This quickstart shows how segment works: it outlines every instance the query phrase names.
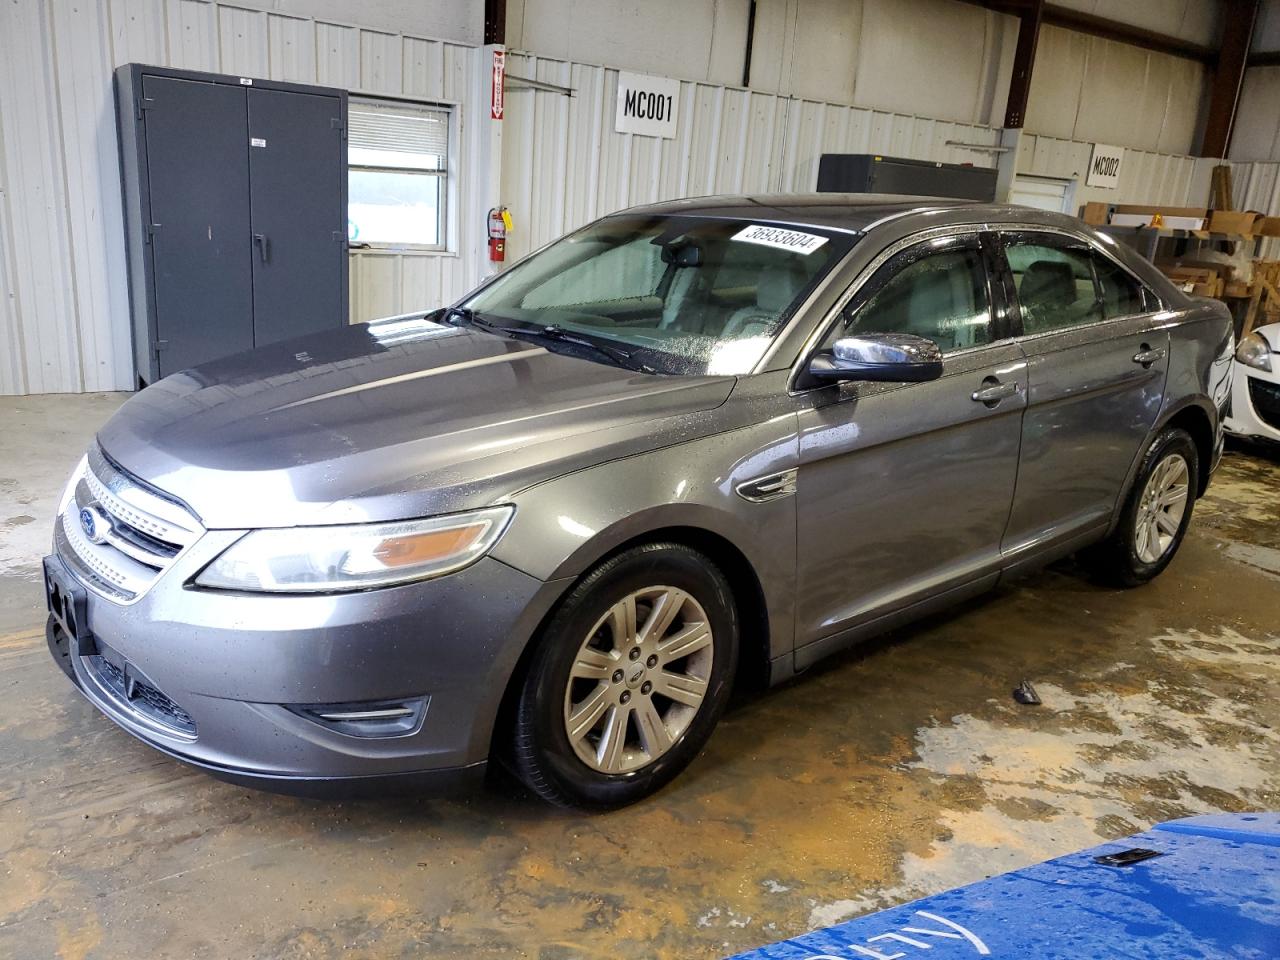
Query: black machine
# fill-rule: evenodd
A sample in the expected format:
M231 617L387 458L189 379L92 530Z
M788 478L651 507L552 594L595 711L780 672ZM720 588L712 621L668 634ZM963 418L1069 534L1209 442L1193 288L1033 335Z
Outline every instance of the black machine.
M869 154L824 154L820 157L817 188L819 192L877 193L898 195L954 198L990 202L995 200L997 169L898 158Z

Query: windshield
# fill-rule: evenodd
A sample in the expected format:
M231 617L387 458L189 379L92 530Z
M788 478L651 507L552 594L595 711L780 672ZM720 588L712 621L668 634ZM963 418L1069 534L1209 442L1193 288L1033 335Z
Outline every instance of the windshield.
M507 272L464 304L479 319L517 334L547 337L548 345L594 359L658 373L739 375L750 372L801 301L852 246L854 236L809 227L768 225L749 221L685 216L624 215L606 218L568 236ZM603 345L610 354L589 350L565 339Z

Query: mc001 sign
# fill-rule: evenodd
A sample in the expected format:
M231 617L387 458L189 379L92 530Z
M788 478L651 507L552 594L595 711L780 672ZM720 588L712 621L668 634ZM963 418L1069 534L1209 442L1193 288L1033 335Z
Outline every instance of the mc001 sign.
M679 80L623 72L619 72L615 125L616 132L667 138L675 138L680 89Z

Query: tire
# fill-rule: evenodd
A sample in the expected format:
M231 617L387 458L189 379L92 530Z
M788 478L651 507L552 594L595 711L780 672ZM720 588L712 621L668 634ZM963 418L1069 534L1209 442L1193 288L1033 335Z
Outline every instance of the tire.
M1181 544L1192 516L1199 474L1198 450L1190 435L1180 428L1167 427L1158 434L1148 446L1116 527L1106 540L1086 553L1084 559L1098 580L1111 586L1130 588L1149 582L1168 566ZM1171 508L1176 504L1179 488L1182 492L1181 513Z
M518 694L507 763L518 778L543 799L561 806L604 809L626 805L654 793L688 766L707 741L728 701L736 668L739 628L731 589L724 575L709 558L681 544L657 543L632 548L601 563L572 589L543 629Z

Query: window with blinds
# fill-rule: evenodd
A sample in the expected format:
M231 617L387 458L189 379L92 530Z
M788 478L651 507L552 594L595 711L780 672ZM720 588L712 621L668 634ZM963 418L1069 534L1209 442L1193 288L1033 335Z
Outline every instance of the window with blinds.
M349 201L348 237L352 246L428 249L446 249L445 212L448 189L450 113L447 109L389 102L383 103L353 99L349 104L348 129Z

